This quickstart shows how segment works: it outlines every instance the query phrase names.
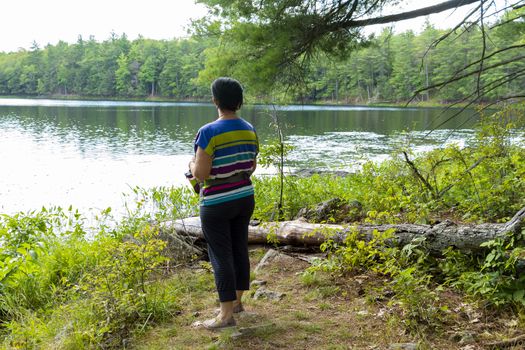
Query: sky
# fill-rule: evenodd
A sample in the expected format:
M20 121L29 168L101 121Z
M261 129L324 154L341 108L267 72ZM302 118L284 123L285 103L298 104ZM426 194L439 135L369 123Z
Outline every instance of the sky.
M30 48L35 40L41 48L48 44L54 45L60 40L70 43L75 43L80 35L87 40L92 34L98 42L110 37L111 31L119 35L125 33L131 41L141 35L146 38L155 39L170 39L187 36L186 30L192 19L204 16L207 11L203 5L195 4L193 0L75 0L0 0L0 51L7 52ZM465 6L455 11L449 11L430 16L429 20L439 28L450 28L462 18L469 7ZM404 4L388 11L389 14L423 7L435 4L436 0L406 0ZM425 17L396 23L396 32L411 29L417 32L422 28Z
M112 30L119 35L125 32L130 40L137 38L140 33L144 38L159 39L170 39L187 36L185 29L190 23L190 18L198 18L208 13L203 5L196 5L193 0L52 0L0 0L0 50L5 52L16 51L20 48L30 48L34 40L42 47L49 43L54 44L61 40L71 43L76 42L80 34L85 39L94 34L96 41L103 41L110 37Z

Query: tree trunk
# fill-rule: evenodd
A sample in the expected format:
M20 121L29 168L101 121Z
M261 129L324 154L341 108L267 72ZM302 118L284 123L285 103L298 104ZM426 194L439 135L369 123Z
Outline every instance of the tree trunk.
M329 238L339 242L343 242L348 233L355 230L361 234L364 240L371 240L374 231L383 232L393 229L395 238L387 244L403 246L409 243L415 238L423 236L426 238L426 245L431 255L440 255L445 248L453 246L464 252L476 252L482 250L481 244L510 232L517 233L521 231L525 214L524 206L509 222L501 224L458 225L448 220L435 225L400 224L394 225L361 225L351 226L324 224L316 224L298 221L273 222L249 227L249 244L263 244L268 242L268 235L274 235L281 244L306 246L319 245ZM168 233L174 231L178 234L201 238L203 238L200 220L198 217L193 217L165 223L163 230Z

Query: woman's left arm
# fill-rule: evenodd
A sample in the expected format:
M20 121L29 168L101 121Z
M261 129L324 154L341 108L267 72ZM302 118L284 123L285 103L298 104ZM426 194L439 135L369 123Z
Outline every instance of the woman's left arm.
M193 175L197 179L202 182L208 178L210 174L212 165L212 157L208 154L199 146L197 149L195 157L189 164L190 170Z

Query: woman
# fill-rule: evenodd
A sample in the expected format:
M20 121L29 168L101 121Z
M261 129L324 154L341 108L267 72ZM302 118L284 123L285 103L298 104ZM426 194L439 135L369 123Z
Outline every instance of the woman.
M244 291L249 289L250 270L247 239L249 221L254 209L254 192L250 177L256 167L256 158L258 151L258 140L254 127L238 116L237 112L243 104L243 89L238 81L230 78L219 78L211 84L213 103L217 106L218 116L216 120L200 128L195 139L195 156L189 165L191 173L203 184L200 193L200 216L204 235L208 244L208 252L213 269L220 302L220 312L217 317L200 323L204 328L215 329L236 325L233 314L244 310L242 305L241 298Z

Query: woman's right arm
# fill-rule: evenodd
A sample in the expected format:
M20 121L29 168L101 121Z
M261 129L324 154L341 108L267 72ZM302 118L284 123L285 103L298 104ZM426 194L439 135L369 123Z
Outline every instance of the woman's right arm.
M195 159L190 162L190 170L194 177L198 179L201 183L208 178L210 174L212 165L212 157L208 154L199 146L198 146L195 157Z

